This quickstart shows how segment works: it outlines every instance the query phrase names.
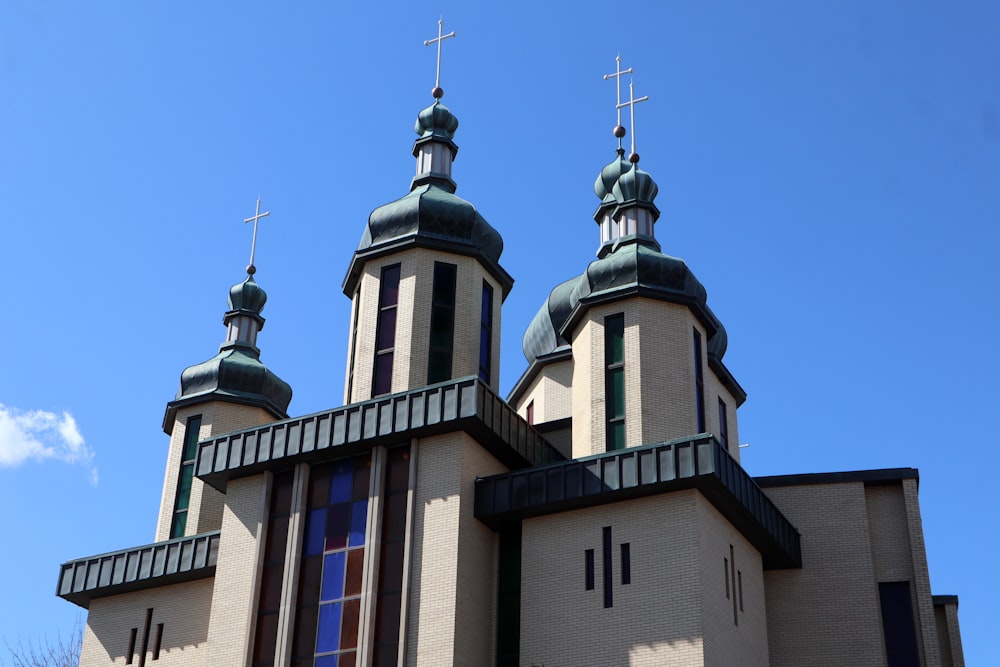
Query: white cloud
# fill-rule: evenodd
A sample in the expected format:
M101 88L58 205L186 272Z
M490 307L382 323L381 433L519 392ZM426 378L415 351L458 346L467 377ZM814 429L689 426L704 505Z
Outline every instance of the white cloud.
M91 483L97 485L97 468L93 465L94 453L87 445L71 413L64 412L60 415L42 410L22 410L0 404L0 468L18 466L30 460L41 461L52 459L89 467Z

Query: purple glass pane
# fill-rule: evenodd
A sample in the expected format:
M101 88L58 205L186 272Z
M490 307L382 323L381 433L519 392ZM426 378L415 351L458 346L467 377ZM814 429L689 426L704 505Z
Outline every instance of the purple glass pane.
M393 308L383 311L379 314L378 329L376 344L376 351L386 350L394 347L395 334L396 332L397 309Z
M356 667L356 653L353 651L340 654L340 659L337 667Z
M337 650L339 646L341 611L341 603L332 603L320 607L319 612L319 620L316 643L316 653L324 653Z
M328 551L345 548L347 546L350 512L350 505L347 503L339 503L328 508L326 524L326 529L325 550Z
M367 514L367 500L359 500L351 504L351 512L349 546L354 547L364 545L365 541L366 522Z
M393 352L379 354L376 359L376 365L373 395L379 395L387 394L391 391L392 381Z
M353 467L351 459L335 462L333 469L329 498L331 503L350 501L353 475Z
M353 649L357 648L358 633L360 614L360 598L355 598L344 602L343 623L340 649Z
M321 596L319 601L323 602L337 600L343 597L344 579L346 556L346 552L342 551L326 555L324 559L324 565Z
M313 509L308 512L303 554L307 556L322 554L324 545L324 530L326 522L326 509Z
M398 288L400 277L400 267L398 265L384 268L381 277L379 306L383 307L398 304Z

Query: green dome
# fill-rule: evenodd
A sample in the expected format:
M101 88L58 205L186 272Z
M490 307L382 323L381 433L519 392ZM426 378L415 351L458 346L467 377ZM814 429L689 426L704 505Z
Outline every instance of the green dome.
M458 197L443 184L433 182L418 186L404 197L375 209L371 214L357 249L358 253L413 237L430 246L440 245L444 247L458 245L480 252L493 262L498 262L503 250L503 242L501 236L478 212L472 204Z
M655 209L654 200L658 193L658 186L649 174L641 169L636 165L613 183L612 194L620 207L635 205L650 207Z
M632 169L632 165L624 157L624 149L618 149L617 156L613 161L604 167L594 183L594 191L598 198L602 200L602 203L614 203L614 199L612 193L613 188L621 176Z
M278 418L287 417L287 409L292 397L292 389L288 384L264 366L259 359L259 353L253 346L229 343L223 345L218 354L211 359L185 369L181 376L180 388L174 401L198 398L217 398L262 406Z
M626 242L617 245L611 253L591 263L585 273L561 284L555 288L527 328L522 343L523 351L529 363L569 343L562 335L564 328L581 308L585 310L589 303L601 302L638 295L683 304L690 307L707 327L709 335L708 351L721 360L726 348L726 336L724 327L707 306L707 292L683 260L662 254L654 240L631 237Z
M459 124L458 120L450 110L439 101L435 101L432 105L427 107L419 112L414 128L416 133L422 138L433 137L450 141L454 136Z
M230 290L228 300L230 311L248 311L252 314L259 315L263 308L267 300L267 294L254 280L252 275L248 275L244 281L233 286Z

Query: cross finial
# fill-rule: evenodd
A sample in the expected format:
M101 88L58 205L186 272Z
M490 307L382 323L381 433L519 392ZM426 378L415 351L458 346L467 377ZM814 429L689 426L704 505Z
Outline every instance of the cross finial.
M440 86L441 54L441 45L444 40L450 38L455 37L456 33L453 31L447 34L443 34L443 17L438 20L438 37L423 42L426 47L436 42L437 46L436 81L432 94L435 99L439 99L444 96L443 90Z
M633 73L633 68L629 67L626 71L621 69L621 61L620 54L616 56L616 69L615 73L604 75L604 80L608 80L613 78L616 80L617 98L616 104L617 118L617 123L614 129L613 133L619 140L619 148L621 148L621 141L626 133L625 129L621 123L621 110L622 106L621 99L621 76L624 74L629 74Z
M254 263L256 238L259 219L269 216L270 212L260 213L261 200L259 194L256 203L256 207L254 216L244 219L244 223L248 223L252 221L254 225L253 230L250 260L246 270L248 274L252 276L256 270Z
M632 131L631 146L631 152L628 159L631 163L636 164L639 162L639 156L636 151L634 111L635 105L641 102L648 101L649 97L645 96L638 98L634 98L633 82L630 78L629 89L629 93L630 97L628 102L620 103L617 106L619 110L627 105L630 109L630 126Z

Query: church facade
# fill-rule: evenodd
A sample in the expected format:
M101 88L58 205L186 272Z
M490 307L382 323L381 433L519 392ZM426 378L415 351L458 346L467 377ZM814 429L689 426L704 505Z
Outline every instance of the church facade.
M80 665L303 667L436 665L497 666L662 665L964 665L955 596L932 596L920 518L917 470L906 468L752 478L740 465L737 411L747 395L725 365L726 330L707 304L706 290L683 261L663 253L655 235L657 184L621 146L624 127L615 127L620 148L595 181L600 250L579 276L556 285L523 336L527 368L506 400L498 395L501 307L514 281L500 263L504 241L473 205L456 196L452 170L458 122L434 88L434 103L418 114L413 152L418 166L408 194L372 211L342 285L352 305L344 405L313 415L288 417L291 388L261 362L257 341L266 297L251 261L246 279L230 289L226 340L214 358L184 370L178 395L167 406L162 428L170 436L155 543L63 563L56 594L89 610Z

